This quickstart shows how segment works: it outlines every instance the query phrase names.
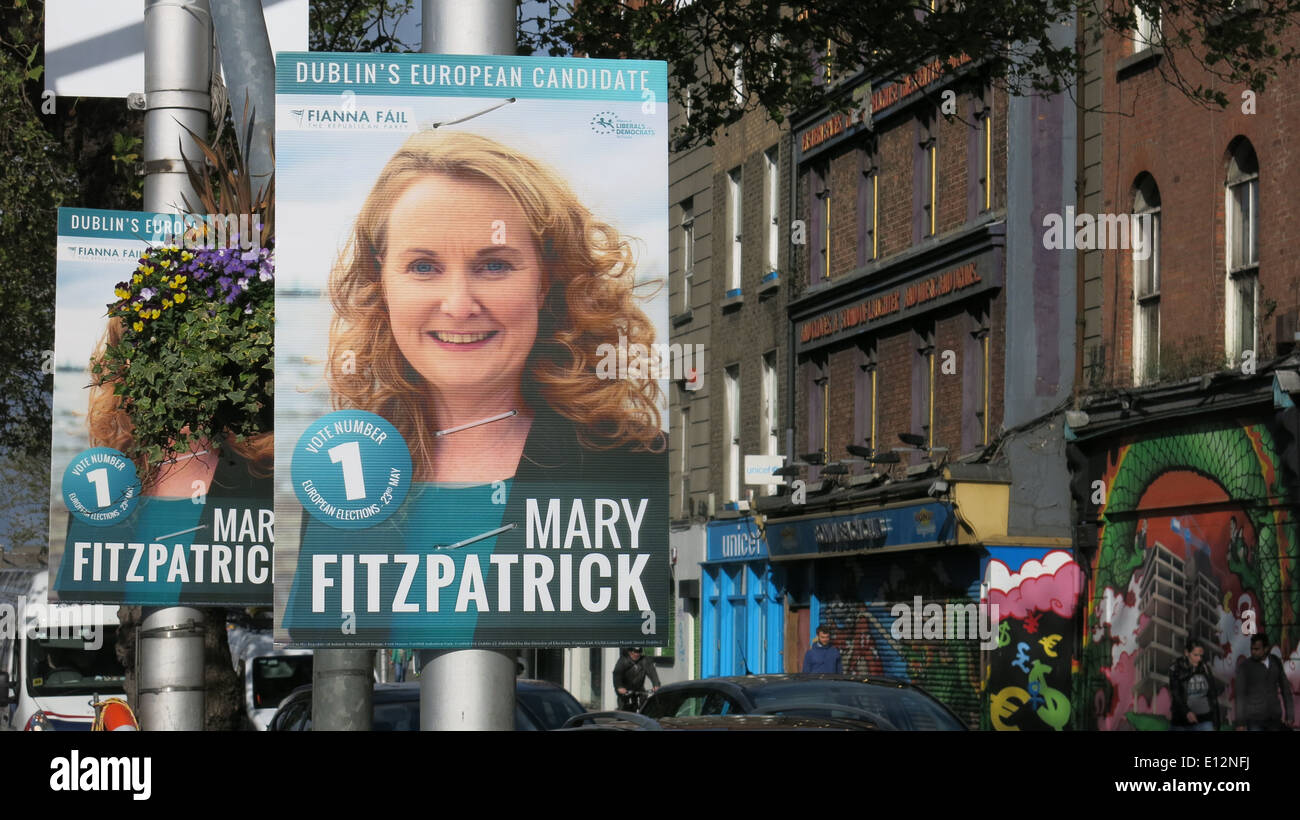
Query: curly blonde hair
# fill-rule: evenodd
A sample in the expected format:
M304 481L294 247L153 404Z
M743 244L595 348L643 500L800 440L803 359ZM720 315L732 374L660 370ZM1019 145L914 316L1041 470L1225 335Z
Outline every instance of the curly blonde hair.
M121 396L115 395L113 381L103 381L90 387L87 420L90 445L115 448L131 458L143 483L147 486L159 467L167 463L151 464L143 452L138 452L135 445L133 421L121 405ZM268 477L273 474L274 454L273 433L263 433L247 437L241 442L229 436L219 445L245 458L250 474L256 477ZM91 358L91 367L102 360L107 346L119 344L124 332L123 322L117 316L109 319L105 332Z
M432 175L492 183L505 191L524 212L542 262L546 292L539 313L537 339L525 365L524 398L531 406L540 401L576 425L580 443L593 450L627 446L647 450L662 450L658 386L654 378L601 379L596 376L597 351L601 344L652 344L654 325L636 304L634 261L629 243L610 225L596 219L558 175L548 167L493 140L473 134L429 130L413 135L385 166L362 207L350 237L331 273L328 292L335 312L331 325L326 375L336 409L362 409L386 417L406 439L419 476L430 474L437 423L427 406L428 386L403 357L390 328L381 275L389 216L393 205L414 181Z

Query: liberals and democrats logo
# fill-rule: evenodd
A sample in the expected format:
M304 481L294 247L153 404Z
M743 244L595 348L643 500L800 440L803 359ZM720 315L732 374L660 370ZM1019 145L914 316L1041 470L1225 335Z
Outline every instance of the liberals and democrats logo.
M621 118L609 111L602 111L594 115L590 121L590 128L594 133L604 136L610 135L620 138L651 136L655 134L654 129L642 123Z
M381 130L414 131L418 128L413 109L401 107L376 107L344 104L340 106L315 106L288 108L295 130Z

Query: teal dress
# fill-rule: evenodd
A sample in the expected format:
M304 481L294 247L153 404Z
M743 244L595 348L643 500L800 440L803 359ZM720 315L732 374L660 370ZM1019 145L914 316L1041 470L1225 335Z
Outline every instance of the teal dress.
M232 452L220 458L210 487L199 505L191 498L143 496L126 520L109 527L91 526L71 516L55 584L61 602L105 603L154 606L269 606L272 602L271 558L273 547L270 536L262 544L259 529L242 529L239 525L248 517L259 522L262 512L273 510L271 477L252 476L248 460ZM236 533L221 532L225 546L245 552L256 543L263 547L267 560L256 567L262 583L253 583L247 564L237 581L232 560L226 564L229 580L213 580L210 549L205 555L202 582L198 577L199 568L189 548L194 544L212 544L218 528L217 514L226 522L234 521ZM75 581L76 542L144 544L134 575L145 580L128 580L134 555L127 547L118 552L117 579L111 579L110 554L102 548L99 582L93 576L93 548L83 553L92 563L82 567L81 578ZM148 544L161 543L168 548L167 562L155 571L154 581L148 581ZM178 564L173 572L172 558L178 550L186 556L184 572Z
M429 648L614 645L630 642L662 646L669 621L667 454L660 445L652 453L628 447L595 450L580 443L573 423L544 408L537 413L514 478L491 485L416 484L392 517L368 529L331 528L304 511L297 559L280 625L294 645ZM525 542L529 523L555 505L560 515L551 525L563 542L576 521L570 513L576 505L594 516L599 498L644 508L638 550L603 548L612 574L594 577L594 583L605 588L609 605L589 612L581 605L579 567L590 550L580 545L567 549ZM645 554L640 580L652 613L639 606L619 606L618 566ZM525 594L524 564L534 556L544 556L550 566L547 601ZM442 577L438 555L450 559L455 574L435 595L437 611L433 611L427 583L431 563ZM323 577L333 585L321 587L322 601L313 602L314 556L330 555L334 561L322 566ZM371 612L369 568L358 559L378 555L378 594ZM508 525L513 528L465 547L446 547ZM345 587L354 590L350 603L340 594ZM480 573L465 570L476 562ZM352 577L347 583L349 557Z
M473 600L485 597L495 605L496 585L487 586L497 536L445 551L436 548L452 545L500 527L511 480L495 484L471 485L416 483L398 510L389 519L374 527L358 530L335 529L305 514L297 568L282 625L297 639L322 644L366 643L395 647L436 647L465 645L473 637L479 615ZM354 560L355 588L351 619L342 611L336 589L325 590L333 598L323 613L312 613L311 586L314 555L413 554L421 555L410 582L403 590L402 578L410 572L406 565L389 560L381 565L376 611L370 611L368 567ZM429 563L424 557L441 551L453 561L456 581L437 590L437 615L433 615L427 591ZM478 562L484 581L481 585L465 579L465 562ZM328 575L341 580L342 566L330 565Z

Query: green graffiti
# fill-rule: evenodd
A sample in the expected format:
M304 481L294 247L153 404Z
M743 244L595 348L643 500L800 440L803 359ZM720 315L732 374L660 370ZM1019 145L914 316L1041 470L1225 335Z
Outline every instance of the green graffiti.
M1192 471L1217 483L1233 501L1242 502L1257 538L1253 556L1246 556L1244 542L1239 535L1229 550L1229 567L1241 577L1244 588L1252 589L1261 604L1260 628L1276 635L1284 647L1295 646L1295 617L1286 617L1286 610L1300 613L1300 586L1291 582L1288 601L1283 578L1283 564L1295 568L1298 550L1295 526L1289 515L1268 505L1286 499L1280 466L1274 467L1275 450L1271 435L1262 425L1223 427L1201 424L1182 433L1141 440L1129 446L1118 471L1109 487L1103 519L1104 528L1098 557L1095 589L1099 595L1107 586L1122 593L1132 574L1142 563L1146 547L1145 533L1132 515L1146 489L1160 476L1171 471ZM1273 482L1267 482L1260 452L1273 468ZM1259 453L1251 435L1259 437Z
M1168 731L1170 726L1170 720L1165 716L1145 714L1131 711L1126 714L1126 718L1135 731Z
M1010 641L1010 622L1003 620L999 626L999 641L998 646L999 648L1007 646Z
M1037 716L1046 724L1059 732L1068 724L1071 710L1069 700L1066 694L1047 685L1046 676L1053 669L1040 661L1034 660L1028 678L1032 691L1043 698L1044 702L1036 711Z

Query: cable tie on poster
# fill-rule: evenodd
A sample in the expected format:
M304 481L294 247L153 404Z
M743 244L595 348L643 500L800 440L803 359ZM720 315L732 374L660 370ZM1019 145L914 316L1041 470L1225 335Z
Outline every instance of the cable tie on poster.
M476 421L443 430L436 431L434 435L438 437L472 428L478 426L512 417L518 414L518 410L512 410L501 414Z
M156 543L172 537L198 531L207 528L207 525L201 525L183 530L158 536L153 539Z
M448 550L460 548L514 529L517 527L517 523L512 523L449 545L435 545L432 549L439 550Z
M436 129L443 126L458 124L498 109L512 103L516 102L516 98L511 97L497 104L480 111L454 120L432 123L427 126L428 129Z

